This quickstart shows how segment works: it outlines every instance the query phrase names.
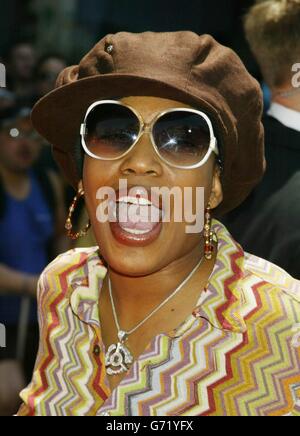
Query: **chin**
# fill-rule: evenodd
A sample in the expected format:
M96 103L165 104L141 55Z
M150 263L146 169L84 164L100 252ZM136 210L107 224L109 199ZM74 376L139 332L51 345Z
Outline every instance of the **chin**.
M123 257L119 258L115 256L109 256L105 259L109 266L111 268L119 274L126 276L135 277L148 276L146 275L152 274L161 269L162 265L159 264L157 259L152 259L154 260L151 262L148 261L150 260L138 261L136 256L130 257Z

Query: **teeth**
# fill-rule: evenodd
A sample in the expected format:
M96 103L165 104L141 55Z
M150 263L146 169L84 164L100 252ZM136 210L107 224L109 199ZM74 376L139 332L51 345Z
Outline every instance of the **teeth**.
M112 207L112 211L114 218L118 219L119 215L119 211L120 203L123 203L123 201L121 202L114 203L114 206ZM165 214L165 213L163 210L159 209L155 206L150 203L150 206L156 210L159 214L159 218L160 220L164 218ZM129 203L124 203L127 204L131 204ZM140 206L142 206L141 203ZM156 214L155 215L156 217Z
M129 233L137 235L145 234L150 232L152 230L139 230L135 229L123 228L123 230Z
M144 198L140 198L128 196L123 196L125 197L120 197L117 202L130 203L138 205L146 205L151 206L152 204L152 202Z
M120 202L111 202L109 206L110 206L112 215L113 215L114 219L119 220L119 207ZM150 205L158 211L159 215L159 221L161 221L164 219L165 213L163 210L156 208L151 202ZM140 231L141 234L145 232L143 231L136 230L137 235ZM130 204L126 202L125 204ZM130 229L127 231L131 230L133 229ZM156 218L155 221L156 223ZM157 216L156 214L155 216ZM123 201L122 202L123 204ZM151 216L152 218L152 215Z

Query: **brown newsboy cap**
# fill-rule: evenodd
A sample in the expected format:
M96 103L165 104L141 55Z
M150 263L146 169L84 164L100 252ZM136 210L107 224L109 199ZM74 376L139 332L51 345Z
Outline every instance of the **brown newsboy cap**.
M222 181L224 200L215 212L217 216L226 213L240 204L247 196L262 177L265 169L264 148L264 133L261 121L263 102L261 89L257 82L248 72L238 56L230 49L219 44L210 35L199 35L190 31L162 32L147 32L140 33L121 32L107 35L80 61L79 65L69 67L62 71L57 80L56 89L37 102L32 112L32 121L37 131L53 145L54 157L62 169L67 179L76 188L81 176L78 172L74 151L80 132L80 126L89 105L97 100L107 98L121 98L127 96L154 96L181 101L206 112L212 121L218 138L223 158L223 168Z

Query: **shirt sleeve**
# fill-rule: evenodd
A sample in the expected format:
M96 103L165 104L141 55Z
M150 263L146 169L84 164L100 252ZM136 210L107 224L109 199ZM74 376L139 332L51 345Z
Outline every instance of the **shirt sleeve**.
M43 369L46 366L50 356L51 351L51 347L48 340L49 334L49 325L53 322L51 314L49 312L49 295L50 293L49 284L45 270L41 275L38 282L37 291L38 312L39 332L39 347L31 383L19 394L23 402L16 416L37 416L43 414L37 411L37 403L42 401L43 395L48 388L47 382L43 374Z

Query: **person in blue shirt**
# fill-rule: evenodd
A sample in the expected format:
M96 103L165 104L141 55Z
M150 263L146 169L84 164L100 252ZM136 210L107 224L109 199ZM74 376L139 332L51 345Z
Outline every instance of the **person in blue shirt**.
M20 109L8 119L2 120L0 124L0 231L1 236L0 253L0 323L6 326L6 348L0 348L0 415L11 414L16 408L19 390L27 383L27 377L31 374L36 354L37 340L38 340L36 306L35 300L38 276L50 260L69 245L64 234L65 206L60 181L54 172L38 166L40 150L40 138L31 125L29 109ZM20 355L20 349L25 351L24 356Z

